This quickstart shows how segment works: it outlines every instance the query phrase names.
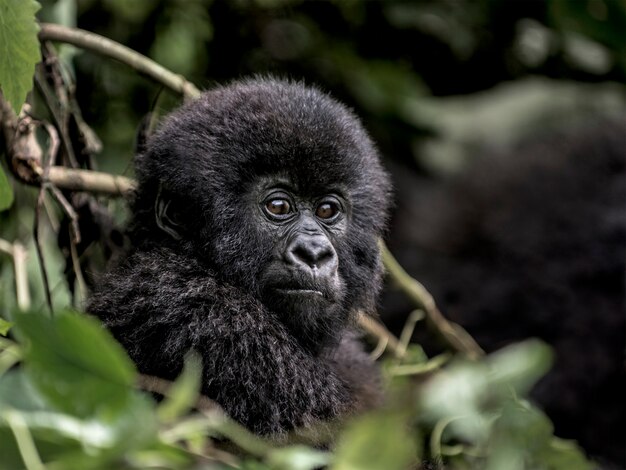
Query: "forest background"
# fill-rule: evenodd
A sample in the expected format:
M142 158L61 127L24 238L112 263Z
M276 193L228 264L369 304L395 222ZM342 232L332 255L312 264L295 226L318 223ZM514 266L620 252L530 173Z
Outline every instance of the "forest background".
M228 426L211 413L190 417L185 413L196 404L192 362L169 400L157 406L124 387L106 391L126 404L110 403L106 419L96 411L104 395L85 399L85 393L104 385L99 380L77 384L64 354L42 360L52 350L76 354L58 338L37 336L47 329L92 339L102 350L80 343L88 371L109 353L119 367L107 371L113 383L132 384L134 374L123 353L84 317L40 316L21 320L16 292L16 247L25 249L29 310L46 311L47 291L54 311L80 306L91 280L74 279L66 211L48 194L38 208L39 191L12 177L11 151L2 166L0 228L0 314L11 337L1 337L0 450L0 468L77 465L81 468L106 468L113 462L133 468L220 468L235 465L254 468L403 468L411 461L446 462L450 468L590 468L584 453L605 468L624 468L624 261L626 254L624 202L614 202L624 194L624 106L626 75L626 5L620 0L471 1L457 0L376 2L267 0L199 1L43 0L36 16L40 21L85 29L131 47L203 89L251 74L270 74L315 84L355 109L376 141L396 184L396 207L386 243L409 273L432 291L444 314L467 329L488 353L524 338L538 337L553 347L553 353L541 342L526 342L475 363L451 360L445 347L411 312L415 307L391 281L379 307L382 320L402 340L413 339L409 354L388 364L392 377L419 382L419 398L402 399L406 408L365 418L346 431L335 453L323 452L311 447L276 447ZM578 219L580 206L561 185L564 177L578 183L578 164L594 184L580 185L575 193L591 203L614 191L592 207L593 216L617 211L610 245L591 233L565 232L577 254L601 251L605 277L596 276L591 298L565 276L557 279L559 295L572 300L565 304L552 291L516 277L520 264L529 260L515 251L492 250L493 239L473 240L461 251L442 253L428 232L451 202L447 194L474 188L473 197L487 198L489 207L511 208L506 190L479 196L492 177L504 187L511 181L498 174L520 173L519 191L538 194L538 205L521 205L517 210L549 207L574 226L593 222ZM63 78L94 138L89 168L132 178L132 158L145 115L162 116L181 102L181 96L120 62L66 44L57 46ZM538 211L508 222L517 238L505 234L494 241L510 240L517 248L551 241L553 213ZM600 130L617 128L606 153L619 155L600 180L573 156L581 135L607 143ZM571 251L534 251L532 268L523 275L540 280L554 266L570 272ZM13 31L8 11L36 11L36 2L0 1L0 30ZM52 121L43 86L39 84L28 101L35 118ZM578 440L584 450L552 436L552 423L540 410L522 399L539 379L533 397L555 423L558 437ZM97 199L119 225L127 217L122 199ZM543 173L523 163L553 158L558 168L548 175L548 193L542 185ZM474 277L481 292L470 299L459 297L453 283L464 283ZM5 57L0 59L0 87L6 95L8 79L18 78ZM212 444L209 435L224 436L237 444L239 452L225 453ZM93 421L107 429L109 438L98 440L87 425ZM66 396L58 396L60 384L48 387L50 379L76 387ZM80 255L101 267L100 250L88 250ZM81 431L73 434L59 424L70 417ZM33 236L33 220L39 223L41 257ZM424 377L442 369L447 373L423 386ZM135 414L151 424L133 428ZM510 272L515 289L500 282ZM389 451L371 456L371 446ZM31 410L45 410L47 422ZM93 246L107 245L96 234ZM13 367L24 360L23 374ZM404 436L401 425L416 431ZM42 258L48 286L42 282ZM463 397L449 394L456 387Z

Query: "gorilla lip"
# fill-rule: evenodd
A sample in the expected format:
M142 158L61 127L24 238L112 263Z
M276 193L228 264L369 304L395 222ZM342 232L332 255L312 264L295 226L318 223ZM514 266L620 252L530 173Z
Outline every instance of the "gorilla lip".
M275 289L280 293L288 294L305 295L318 295L322 297L324 297L323 293L321 291L312 289L307 289L287 288L279 288Z

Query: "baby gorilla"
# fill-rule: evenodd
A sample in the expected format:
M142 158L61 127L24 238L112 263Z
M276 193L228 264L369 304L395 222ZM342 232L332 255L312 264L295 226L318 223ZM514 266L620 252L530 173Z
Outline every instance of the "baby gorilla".
M355 116L331 98L301 84L270 79L252 79L210 91L170 115L135 160L138 188L131 204L133 216L128 230L132 248L115 268L103 276L86 309L101 318L133 358L141 372L173 380L180 373L185 353L193 348L203 359L202 393L218 402L229 415L259 434L276 434L373 407L381 398L377 368L357 342L352 331L356 311L373 312L381 281L382 268L377 242L385 227L391 188L374 145Z

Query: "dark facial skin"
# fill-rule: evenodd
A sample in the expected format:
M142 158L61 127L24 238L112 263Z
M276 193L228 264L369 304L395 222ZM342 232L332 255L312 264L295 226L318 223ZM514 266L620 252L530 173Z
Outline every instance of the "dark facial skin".
M315 196L300 196L288 178L273 176L261 177L250 194L245 194L239 202L253 207L247 209L252 215L260 237L270 249L258 267L256 278L259 296L268 309L280 317L283 322L299 339L303 347L316 352L339 338L334 334L348 319L344 304L345 284L339 271L340 259L334 245L345 239L349 217L349 202L337 190L325 192ZM166 193L161 193L156 203L157 211L156 218L158 227L174 240L180 240L190 235L182 221L181 204L176 202Z
M344 296L344 283L339 273L339 258L334 246L337 240L344 237L348 220L348 202L337 192L330 192L311 197L302 197L285 185L263 188L259 193L258 204L259 224L271 239L276 241L269 261L260 274L261 297L267 306L280 314L284 322L292 329L304 330L316 327L317 311L340 311Z

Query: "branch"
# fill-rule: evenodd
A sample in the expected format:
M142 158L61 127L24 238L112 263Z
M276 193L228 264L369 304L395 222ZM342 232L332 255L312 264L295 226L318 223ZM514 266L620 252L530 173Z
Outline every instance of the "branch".
M139 374L137 380L137 387L142 390L149 392L158 394L166 397L170 397L170 390L173 384L173 382L154 376ZM216 412L225 414L220 405L209 398L201 394L198 394L194 406L197 410L207 412Z
M10 256L12 259L14 267L15 285L17 304L20 310L25 311L29 309L31 304L26 265L27 253L23 245L18 242L11 243L3 239L0 239L0 251Z
M43 42L48 40L66 43L101 54L119 61L144 74L174 91L181 94L187 99L195 98L201 93L194 85L183 77L170 71L147 57L133 50L114 41L94 33L75 28L71 28L56 24L40 23L39 39Z
M385 244L381 240L380 245L384 264L393 280L397 282L400 288L409 298L415 302L418 307L423 309L426 314L426 319L430 326L434 328L440 335L445 342L454 350L474 359L482 356L484 352L471 336L459 325L448 321L442 314L437 307L433 297L423 285L409 275L402 267L389 251Z
M78 191L88 191L94 193L102 193L117 196L124 195L133 190L135 184L132 179L122 176L82 169L73 169L62 166L51 166L45 169L42 165L42 150L35 137L34 131L36 126L31 117L27 115L21 114L19 120L9 107L4 97L0 94L0 125L4 133L10 169L16 178L29 185L40 186L44 183L48 182L60 189Z
M388 350L398 358L402 358L405 353L405 348L402 348L399 340L381 323L370 316L362 312L358 312L357 320L359 327L363 329L369 336L378 341L385 344L385 349Z
M135 185L134 181L127 177L89 170L75 169L71 169L60 166L54 166L49 169L47 180L58 188L63 189L77 191L88 191L94 193L102 193L115 196L126 195L134 189Z

